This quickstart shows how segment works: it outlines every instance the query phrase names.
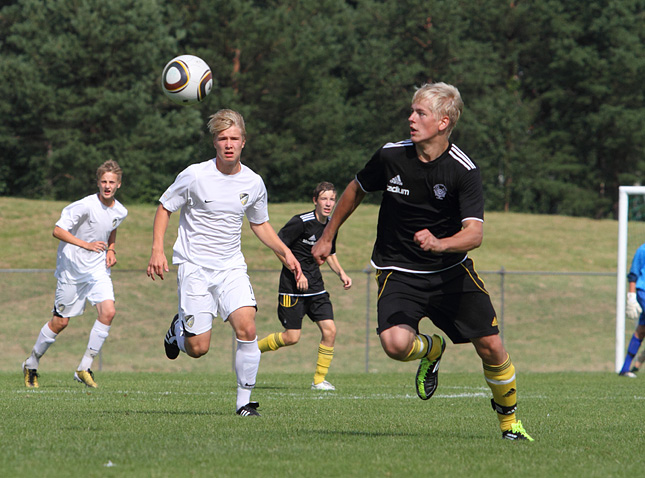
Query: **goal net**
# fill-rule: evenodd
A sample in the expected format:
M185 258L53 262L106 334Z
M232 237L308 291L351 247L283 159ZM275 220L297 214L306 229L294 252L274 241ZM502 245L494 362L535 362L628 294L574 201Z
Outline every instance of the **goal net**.
M628 238L629 206L629 198L634 195L645 196L645 186L619 186L618 237L617 278L616 313L616 332L615 339L616 343L615 356L615 372L619 372L623 364L625 352L625 312L627 285L628 257L627 258Z

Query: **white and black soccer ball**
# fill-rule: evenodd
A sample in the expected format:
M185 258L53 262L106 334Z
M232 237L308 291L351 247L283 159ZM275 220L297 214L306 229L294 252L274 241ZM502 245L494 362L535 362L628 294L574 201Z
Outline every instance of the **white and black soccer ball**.
M205 61L198 57L193 55L181 55L174 58L166 64L163 70L161 81L162 90L168 98L177 103L183 105L189 105L198 103L204 100L211 90L213 81L211 69Z

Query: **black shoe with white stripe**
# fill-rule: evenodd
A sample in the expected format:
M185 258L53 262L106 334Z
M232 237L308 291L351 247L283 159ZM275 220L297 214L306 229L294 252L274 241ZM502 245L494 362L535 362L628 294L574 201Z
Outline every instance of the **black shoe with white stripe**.
M236 414L242 416L260 416L260 415L257 410L259 406L259 402L249 402L248 404L242 407L236 411Z
M177 313L172 320L169 328L166 334L164 339L164 343L165 353L168 359L174 360L178 357L180 350L177 344L177 338L175 332L175 325L179 318Z

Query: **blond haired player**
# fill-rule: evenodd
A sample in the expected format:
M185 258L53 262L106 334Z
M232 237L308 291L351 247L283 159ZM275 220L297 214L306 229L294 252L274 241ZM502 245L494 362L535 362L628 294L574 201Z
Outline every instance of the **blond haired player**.
M419 361L415 384L418 397L428 400L437 388L438 369L446 344L442 335L429 336L419 333L419 321L426 316L455 343L472 343L482 362L485 380L493 394L492 405L497 414L503 439L533 441L516 417L517 393L515 369L499 335L495 310L467 252L481 245L483 237L484 204L482 183L479 168L465 153L448 139L462 112L463 102L456 87L443 83L424 84L414 94L408 119L411 139L383 145L345 189L321 238L311 251L320 264L328 257L333 239L341 225L359 205L367 192L382 191L376 238L372 254L372 265L377 269L378 291L378 333L383 350L391 358L402 361Z
M74 375L75 379L89 387L97 388L91 368L94 359L101 349L107 337L116 312L113 286L110 275L110 268L116 264L116 242L117 228L127 216L127 209L114 197L121 185L122 171L116 161L108 160L99 167L96 173L98 192L73 203L64 208L53 232L53 236L60 240L58 249L55 276L58 279L52 319L42 327L31 353L23 364L25 387L38 388L38 373L39 361L58 336L68 325L70 318L83 314L87 300L97 308L98 317L91 330L86 350Z
M161 197L154 221L152 252L146 274L154 280L155 274L162 279L169 269L163 246L165 233L171 213L180 211L178 236L173 248L173 263L178 265L178 313L172 320L163 343L168 359L176 359L180 351L195 359L206 354L210 347L212 320L218 316L232 327L236 337L235 368L237 380L236 414L243 416L259 416L257 402L250 401L251 393L255 385L261 354L258 348L255 323L256 303L241 246L241 229L245 215L255 235L282 260L286 267L299 279L301 272L300 265L291 252L279 238L268 221L267 194L262 178L240 162L241 154L246 142L246 132L243 117L235 111L226 109L212 115L208 124L216 152L216 158L190 166L181 172Z

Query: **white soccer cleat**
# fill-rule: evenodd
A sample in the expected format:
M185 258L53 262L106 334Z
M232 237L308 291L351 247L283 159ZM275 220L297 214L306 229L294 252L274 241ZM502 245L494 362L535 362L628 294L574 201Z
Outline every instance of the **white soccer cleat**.
M634 373L630 371L622 373L619 373L619 376L624 377L633 378L637 378L637 375Z
M335 390L335 386L334 386L329 382L325 380L324 381L317 384L313 383L312 382L311 389L314 390L320 390L331 391Z

